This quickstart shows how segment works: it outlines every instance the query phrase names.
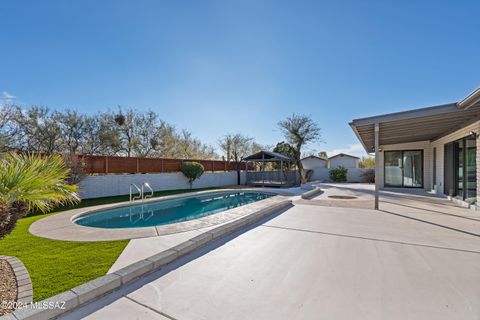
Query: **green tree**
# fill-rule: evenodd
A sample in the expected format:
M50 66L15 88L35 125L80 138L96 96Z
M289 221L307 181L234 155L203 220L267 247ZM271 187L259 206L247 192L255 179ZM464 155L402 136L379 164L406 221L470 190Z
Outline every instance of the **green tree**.
M193 185L193 183L196 179L200 178L203 173L204 173L204 169L203 165L197 162L184 162L183 164L182 162L181 170L182 172L188 180L190 185L190 189L192 189Z
M289 144L283 141L278 143L272 151L286 156L292 159L295 159L295 149ZM280 164L276 163L273 163L272 165L274 169L278 170L279 168L280 170ZM283 169L284 167L285 171L287 168L284 163Z
M250 154L255 149L260 145L253 143L253 138L238 133L236 134L228 134L223 137L219 140L219 145L225 154L227 161L232 161L234 165L237 172L237 184L240 185L241 181L241 164L242 160Z
M368 156L363 156L359 162L359 167L362 168L366 168L370 169L375 168L375 158L373 157Z
M306 179L305 174L301 160L301 155L302 147L311 142L318 141L321 137L321 130L317 123L312 120L309 116L292 114L293 115L284 120L280 121L278 125L284 135L286 140L294 149L294 157L301 179L302 180Z
M43 156L32 154L22 154L8 153L0 161L0 238L10 233L14 228L18 219L26 215L32 209L36 209L42 212L47 212L57 205L78 202L77 187L74 185L70 185L65 182L69 175L69 169L65 166L61 156L57 155Z

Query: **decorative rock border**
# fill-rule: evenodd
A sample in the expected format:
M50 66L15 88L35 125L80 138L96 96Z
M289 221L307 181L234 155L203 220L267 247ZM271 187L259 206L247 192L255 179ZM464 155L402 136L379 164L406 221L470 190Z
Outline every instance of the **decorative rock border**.
M268 216L280 210L288 208L292 205L292 200L288 199L274 203L270 206L257 211L217 227L177 245L169 249L125 267L113 273L102 276L72 289L34 304L37 306L58 306L53 308L24 308L17 310L12 314L0 318L0 320L12 319L13 320L45 320L55 318L65 313L73 310L100 297L119 289L123 286L136 280L150 273L160 270L170 263L183 256L218 239L249 225L251 225Z
M20 305L25 305L31 303L33 299L33 289L30 277L28 272L23 263L17 257L11 256L4 256L0 255L0 260L4 260L8 262L13 270L16 279L17 287L17 297L16 302Z

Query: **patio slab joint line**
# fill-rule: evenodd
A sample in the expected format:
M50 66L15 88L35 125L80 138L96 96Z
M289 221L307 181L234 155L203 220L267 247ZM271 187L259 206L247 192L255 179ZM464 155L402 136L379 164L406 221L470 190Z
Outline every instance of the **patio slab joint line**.
M403 245L415 246L424 247L435 249L455 251L470 253L476 254L480 254L480 251L476 251L456 248L443 247L439 246L435 246L423 244L412 243L392 240L385 239L371 238L359 236L343 234L331 233L327 232L310 230L294 228L283 227L268 225L265 224L260 227L265 227L285 230L290 231L302 232L318 234L332 236L340 237L351 238L362 240L376 241L396 244Z
M162 312L155 309L134 299L130 297L127 295L124 296L124 297L137 304L154 312L158 314L171 320L178 320L178 319Z

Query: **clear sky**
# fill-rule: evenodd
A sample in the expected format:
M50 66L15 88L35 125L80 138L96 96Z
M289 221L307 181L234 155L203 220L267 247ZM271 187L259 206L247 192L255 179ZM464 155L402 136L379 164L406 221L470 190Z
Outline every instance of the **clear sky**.
M322 126L324 143L311 145L310 149L363 154L361 146L347 123L355 118L457 101L480 84L479 1L297 1L268 0L208 1L63 1L16 1L2 0L0 4L0 92L4 100L14 100L24 105L44 105L54 109L72 108L91 113L101 110L114 109L119 105L157 111L163 119L179 127L188 129L205 142L214 144L223 134L240 132L255 137L259 143L272 145L283 139L275 124L293 112L310 115Z

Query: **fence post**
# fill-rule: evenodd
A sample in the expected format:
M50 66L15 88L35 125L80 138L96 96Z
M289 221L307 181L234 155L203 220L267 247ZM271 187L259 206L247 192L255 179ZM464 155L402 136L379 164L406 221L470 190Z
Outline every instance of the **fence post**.
M161 171L159 172L164 172L164 161L162 157L161 162Z
M224 172L227 172L227 163L224 159Z
M105 156L105 173L108 174L109 169L108 156Z
M212 159L211 163L211 167L212 173L216 171L214 169L215 163Z
M136 171L138 174L140 170L139 169L139 161L140 163L138 156L136 159Z

